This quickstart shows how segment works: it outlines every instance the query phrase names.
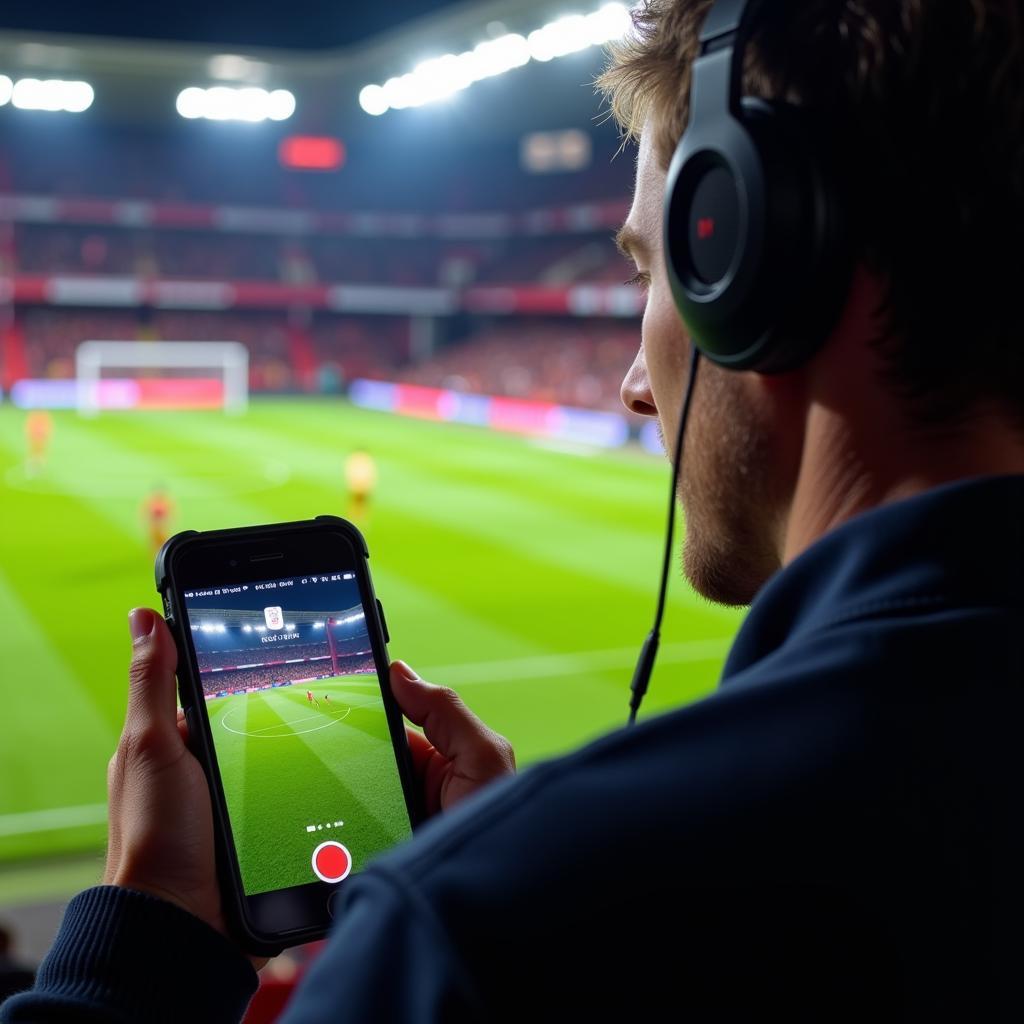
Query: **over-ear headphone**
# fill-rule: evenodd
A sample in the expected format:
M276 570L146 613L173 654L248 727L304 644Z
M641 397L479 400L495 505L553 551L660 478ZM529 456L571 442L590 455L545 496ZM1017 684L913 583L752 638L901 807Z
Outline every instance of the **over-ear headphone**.
M701 28L698 56L692 67L689 122L671 161L666 187L664 214L664 247L669 279L676 304L700 353L723 367L768 373L789 370L808 359L829 334L847 290L852 266L836 176L822 136L808 112L792 104L741 97L744 49L762 0L717 0Z
M691 78L689 123L671 161L666 184L663 231L668 276L675 303L690 332L693 345L674 451L665 545L654 624L643 645L632 677L629 722L632 726L649 683L658 650L671 561L675 508L685 432L701 355L726 368L771 373L792 369L809 359L827 337L845 297L853 264L836 172L825 137L808 112L791 104L741 97L743 57L750 24L764 0L717 0L703 23Z

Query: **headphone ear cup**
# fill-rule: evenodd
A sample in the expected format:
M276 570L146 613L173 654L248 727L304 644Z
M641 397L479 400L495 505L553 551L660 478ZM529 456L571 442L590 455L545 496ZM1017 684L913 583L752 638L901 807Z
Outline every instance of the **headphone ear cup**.
M781 372L803 363L826 338L848 286L849 272L841 207L834 192L834 177L821 161L816 141L805 134L803 112L797 108L746 97L742 102L742 120L727 115L687 131L681 141L667 181L665 231L666 260L674 298L698 348L716 364L740 370ZM729 245L702 253L721 223L725 225Z
M848 291L852 268L848 231L836 173L823 130L818 130L808 112L791 104L744 98L742 104L744 123L761 157L765 183L764 286L759 289L765 337L761 372L781 372L806 362L824 343L835 324Z

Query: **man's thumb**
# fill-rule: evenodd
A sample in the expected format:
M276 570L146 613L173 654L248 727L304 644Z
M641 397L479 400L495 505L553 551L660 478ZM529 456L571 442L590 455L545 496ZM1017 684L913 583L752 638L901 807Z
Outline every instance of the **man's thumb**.
M175 672L177 657L173 638L161 616L149 608L135 608L129 614L129 627L132 640L132 654L129 676L130 682L126 725L137 730L165 725L176 733L176 697Z
M507 741L482 722L465 704L455 691L447 687L437 686L423 680L404 662L396 661L391 664L390 677L394 696L405 716L415 724L421 726L427 739L442 756L458 764L467 775L483 771L493 771L496 766L509 771L514 770L514 756Z

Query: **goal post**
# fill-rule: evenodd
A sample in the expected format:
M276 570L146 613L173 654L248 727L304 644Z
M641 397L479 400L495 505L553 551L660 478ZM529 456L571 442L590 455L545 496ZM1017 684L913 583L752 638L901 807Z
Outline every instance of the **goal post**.
M249 353L244 344L234 341L118 341L91 340L80 343L75 352L76 395L78 411L84 415L94 416L104 409L214 407L221 406L229 413L243 413L248 405ZM124 371L165 371L166 375L155 381L142 377L124 376ZM195 376L195 371L213 371L214 375Z

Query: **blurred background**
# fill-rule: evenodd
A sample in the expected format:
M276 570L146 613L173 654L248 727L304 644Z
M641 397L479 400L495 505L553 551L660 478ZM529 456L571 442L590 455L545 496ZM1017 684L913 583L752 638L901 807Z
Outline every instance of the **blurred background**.
M634 163L592 89L607 43L628 28L627 6L595 0L504 0L357 5L296 0L286 5L91 5L53 0L46 5L6 4L0 12L0 459L0 966L33 965L47 948L67 896L100 878L105 837L105 769L124 719L129 607L154 603L153 553L169 533L339 514L356 516L368 539L377 589L388 610L393 652L433 681L455 687L482 717L515 743L520 766L565 751L625 722L632 669L654 608L669 473L655 429L623 411L617 389L637 347L644 298L611 240L628 209ZM676 578L645 715L689 701L714 686L738 616L700 601ZM316 948L304 947L272 963L249 1019L271 1020Z

